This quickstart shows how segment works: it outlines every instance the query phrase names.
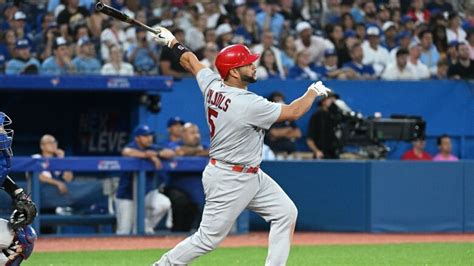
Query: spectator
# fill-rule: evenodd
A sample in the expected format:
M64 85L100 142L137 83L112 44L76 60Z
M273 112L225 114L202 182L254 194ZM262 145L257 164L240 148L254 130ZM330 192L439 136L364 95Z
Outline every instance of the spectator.
M325 98L321 99L318 103L318 110L311 116L308 127L308 131L306 141L308 146L313 153L315 159L337 159L339 152L337 146L338 141L335 132L335 127L337 126L337 122L334 118L330 111L330 108L338 96L332 93Z
M215 29L209 28L208 28L204 31L204 36L206 44L207 43L211 42L212 43L217 43L217 40L216 33Z
M411 3L411 7L408 12L407 15L411 17L419 24L424 23L428 23L430 19L430 11L424 7L424 1L422 0L415 0Z
M409 52L405 49L398 49L396 57L396 62L388 65L385 69L381 76L382 79L387 80L408 80L417 79L414 72L414 68L407 63L407 59Z
M302 50L297 53L296 58L296 64L291 68L290 69L288 74L288 78L297 79L307 79L314 80L318 79L318 75L316 71L314 64L310 64L309 57L309 52L306 50Z
M101 63L97 60L96 56L95 47L93 43L87 38L81 38L78 42L77 46L79 47L79 51L78 55L74 58L72 62L75 66L76 70L78 74L86 74L99 75L101 71Z
M399 43L399 46L396 47L390 51L390 62L394 62L396 59L396 54L399 49L403 48L408 50L410 48L411 36L409 32L407 31L403 31L405 32L400 32L397 36L397 43Z
M198 52L202 55L202 51L204 49L206 44L205 39L204 32L206 28L207 24L207 16L204 14L200 14L196 20L195 19L194 25L185 31L185 38L187 42L186 43L187 47L193 51Z
M420 59L422 63L423 63L430 69L430 73L432 73L436 72L436 64L438 61L440 57L439 53L436 48L433 44L433 40L432 33L428 30L422 30L418 35L419 40L421 45L422 51Z
M448 79L448 72L449 64L447 60L446 59L442 59L438 61L437 66L437 70L435 74L430 78L440 80L444 79Z
M149 44L147 40L147 33L142 27L136 28L136 32L137 44L131 44L127 53L128 62L132 64L134 68L136 74L145 75L158 75L158 70L156 66L159 61L158 55L156 50L156 46Z
M9 75L24 74L38 74L40 68L40 64L38 60L30 55L30 45L28 39L19 39L16 44L15 53L16 54L15 58L7 62L6 69L5 73Z
M326 28L327 34L335 49L338 61L337 66L340 67L351 60L349 53L349 51L345 43L344 36L344 34L341 26L339 25L332 25L330 24L326 26Z
M384 23L382 28L384 33L384 40L382 44L382 46L386 48L389 52L394 49L397 45L397 39L396 41L397 33L397 26L394 22L390 21L388 21Z
M33 38L33 43L35 44L36 48L35 54L40 55L41 53L44 49L44 45L40 45L42 44L44 39L45 39L45 35L50 25L57 25L55 22L55 18L53 14L51 13L46 13L41 16L41 21L40 26L36 32Z
M162 169L162 164L160 158L169 159L173 158L175 154L174 151L167 149L162 149L153 143L153 136L154 132L146 125L138 125L133 132L133 139L122 151L122 156L139 158L150 160L154 165L156 169ZM133 179L132 173L126 172L121 175L116 195L116 204L117 226L116 233L122 235L131 233L134 226L135 216L135 209L136 203L134 202ZM154 229L159 222L165 215L171 207L171 202L166 196L159 192L158 187L155 183L155 172L147 172L146 177L146 186L145 191L146 195L135 195L135 197L145 197L145 234L154 234Z
M205 67L209 67L210 68L214 71L218 71L217 70L215 66L215 60L217 56L218 49L216 44L212 42L210 42L206 44L204 51L204 58L200 61Z
M10 29L0 33L0 73L4 72L6 62L12 59L16 45L16 41L17 39L14 31Z
M366 32L367 36L367 41L363 42L362 46L363 52L363 63L368 65L372 65L375 71L376 76L379 76L383 71L386 66L390 60L389 54L387 49L381 46L380 45L380 30L374 26L368 27Z
M182 138L183 127L184 123L181 119L180 117L173 117L168 120L167 124L168 134L168 140L165 146L168 147L174 147L178 145Z
M355 23L354 19L350 13L343 13L341 16L341 26L342 26L344 31L353 30L355 29Z
M338 68L338 59L337 55L334 50L325 50L325 57L324 64L315 68L316 72L323 78L330 79L352 79L357 75L351 68L346 68L342 69Z
M437 138L437 143L439 152L433 159L433 161L458 161L459 159L455 156L452 153L452 148L451 139L447 134L443 134Z
M271 31L274 37L279 40L283 32L284 24L284 17L278 13L279 9L278 2L277 0L266 0L262 5L262 11L256 15L256 22L261 32L266 31Z
M412 36L414 33L416 28L416 24L415 23L416 19L408 15L406 15L402 17L400 22L401 27L401 31L408 31Z
M31 42L33 38L33 37L27 29L26 16L24 12L20 11L16 11L14 14L13 18L10 22L10 29L12 29L15 33L17 39L27 39Z
M457 41L451 41L448 46L448 47L446 51L446 59L447 59L449 64L452 65L456 64L458 61L458 57L457 48L459 44L459 42Z
M281 52L281 59L285 74L288 74L289 69L295 65L296 50L295 41L294 37L292 35L288 35L284 37L283 36L281 43L280 42Z
M48 75L59 75L72 74L76 72L75 66L72 62L70 49L66 40L62 37L56 37L53 47L53 55L46 59L42 64L40 73Z
M363 50L360 44L355 44L352 48L350 52L351 57L352 61L343 65L343 68L349 68L353 70L356 74L355 78L358 79L374 79L376 78L374 69L371 65L363 64L362 59L363 61L364 54Z
M432 160L432 156L424 150L426 144L424 136L416 139L412 142L412 149L411 149L403 154L402 159L403 160Z
M201 144L201 137L197 125L189 122L182 125L182 136L181 134L182 139L180 140L169 142L167 147L174 150L177 156L209 156L209 146Z
M364 14L364 21L366 25L376 25L377 23L377 10L374 2L372 1L362 2L362 7Z
M74 177L72 171L54 171L52 172L48 171L44 171L40 173L39 178L42 183L56 187L60 194L64 194L68 193L68 189L66 184L72 182ZM64 158L65 154L64 150L58 148L58 143L54 136L48 134L41 136L40 143L40 147L41 153L31 156L34 158Z
M244 12L243 20L241 21L241 25L236 28L235 33L236 36L241 36L244 40L244 44L248 46L255 45L253 44L258 44L260 39L260 33L256 23L256 17L255 10L251 8L246 8Z
M446 33L446 27L441 25L436 25L432 31L433 33L433 42L436 48L441 54L446 53L446 51L448 47L448 43Z
M277 65L275 55L271 49L265 49L261 55L258 64L256 71L258 80L259 79L284 79L285 77L284 73L279 73Z
M264 50L271 49L274 55L277 67L279 73L284 73L284 70L281 58L283 57L281 55L282 51L274 45L274 40L273 35L271 31L263 31L261 39L262 39L262 43L254 46L252 49L254 53L263 54Z
M39 43L37 43L36 50L38 58L41 62L45 60L53 54L53 49L55 41L55 40L59 35L60 37L59 29L58 25L54 22L53 21L45 30Z
M358 40L358 41L362 43L366 38L366 27L364 23L357 23L355 27L356 36Z
M133 46L139 45L139 41L141 40L137 35L137 31L139 28L143 30L143 28L139 27L128 26L128 27L124 29L126 38L126 41L123 46L123 47L127 47L127 49L123 51L127 52L130 51L132 45ZM135 12L135 19L146 24L147 24L148 19L147 21L146 10L144 9L140 9ZM150 33L149 34L145 34L145 38L150 46L151 43L153 47L156 46L154 41L153 40L154 35Z
M187 72L179 63L175 58L173 51L167 47L163 47L161 52L160 65L159 63L161 74L164 75L171 76L176 79L180 79L189 75ZM176 29L172 32L175 37L180 43L185 43L185 38L184 31L180 29Z
M448 73L449 78L460 79L474 79L474 60L471 60L469 56L469 48L467 44L465 43L460 43L457 47L458 57L458 61L456 64L452 65L449 66Z
M207 16L207 28L213 28L215 29L218 25L218 23L217 22L220 16L220 14L217 4L212 1L207 1L207 2L202 4L202 5L204 9L204 14L208 15Z
M446 34L448 43L452 41L455 41L462 42L466 41L466 36L467 36L466 32L462 29L461 24L461 20L458 14L454 12L453 12L449 14L448 21L448 27L446 30Z
M474 60L474 29L472 29L468 31L466 39L468 43L470 58L472 60Z
M216 34L216 42L218 46L219 49L222 49L232 44L234 44L234 35L233 30L231 25L227 23L223 23L225 24L220 24L217 28L215 32Z
M172 203L173 211L173 231L189 231L192 227L193 223L202 211L205 200L203 187L200 174L181 172L183 173L170 173L170 181L165 190ZM175 150L176 154L180 156L209 156L209 149L208 145L202 143L198 126L189 122L183 125L182 140L176 143L170 143L169 148Z
M115 19L110 19L108 22L109 26L103 30L100 36L101 48L101 57L103 61L109 61L110 57L110 50L113 45L117 46L121 49L127 50L128 47L125 47L126 39L126 35L122 28L122 25L120 21Z
M131 76L134 74L134 70L132 65L128 63L123 61L122 57L123 53L120 47L115 45L110 48L110 62L102 66L101 70L101 74L104 75L114 75L127 76Z
M418 44L412 44L409 51L408 66L413 72L413 77L416 79L428 79L430 76L430 72L427 66L420 61L421 49L420 45Z
M297 51L304 50L308 52L309 60L310 63L314 63L318 64L322 63L325 49L333 48L333 44L328 44L324 38L312 35L312 28L310 23L304 21L297 24L296 28L297 34L298 32L299 38L295 42L296 47Z
M274 152L278 155L280 154L285 157L290 154L297 150L296 145L297 140L302 136L301 131L294 121L284 121L275 123L271 126L268 132L265 137L265 142L271 149ZM284 95L280 92L277 91L272 93L268 99L270 101L283 104L285 103Z
M79 5L79 0L66 0L66 5L65 9L61 11L57 17L57 22L60 28L60 30L63 36L65 36L69 33L70 35L78 25L86 25L90 23L88 19L89 15L89 11L84 7Z

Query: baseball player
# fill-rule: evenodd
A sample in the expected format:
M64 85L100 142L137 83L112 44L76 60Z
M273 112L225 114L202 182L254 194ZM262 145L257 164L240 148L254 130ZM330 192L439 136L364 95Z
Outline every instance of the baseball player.
M12 197L14 210L10 218L10 222L13 229L17 229L32 223L37 214L36 206L22 188L19 188L16 184L8 175L11 165L12 151L11 147L13 138L13 130L4 128L12 123L11 119L4 113L0 111L0 188L4 190Z
M13 230L10 222L4 219L0 219L0 265L11 266L16 266L20 265L22 261L28 259L31 254L32 254L37 236L35 230L29 225L22 227Z
M289 254L291 241L297 216L297 209L292 201L275 181L258 167L261 161L264 133L275 122L296 120L308 111L317 97L325 95L330 91L320 82L311 84L305 94L288 105L271 102L247 90L247 85L256 82L256 68L253 63L259 58L259 54L251 54L247 47L239 44L226 47L218 53L215 64L219 74L215 73L201 64L194 54L176 40L171 32L162 27L158 27L158 33L155 37L156 43L170 47L176 58L182 66L196 77L200 89L204 97L204 106L211 137L210 160L204 171L202 180L206 198L201 224L197 232L163 255L154 265L185 265L216 248L227 235L239 214L246 208L253 210L271 224L268 254L265 265L285 265Z

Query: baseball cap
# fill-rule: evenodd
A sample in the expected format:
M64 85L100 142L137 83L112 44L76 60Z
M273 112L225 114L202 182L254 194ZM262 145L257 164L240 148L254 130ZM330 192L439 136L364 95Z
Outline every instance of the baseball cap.
M134 137L141 136L146 136L153 135L154 133L154 132L148 125L144 124L140 125L139 125L134 129L133 134Z
M167 123L167 127L170 127L176 124L179 124L184 125L184 121L179 117L173 117L169 119Z
M454 46L460 45L459 44L459 42L457 40L453 40L449 42L448 45L449 47Z
M401 19L401 24L404 24L410 21L413 21L414 23L415 20L412 16L408 15L404 15Z
M90 39L87 37L83 37L79 39L77 43L78 46L82 46L87 44L91 44L92 43Z
M26 39L18 39L16 42L15 48L18 49L30 48L29 41Z
M61 46L63 45L67 45L67 43L66 39L63 38L65 37L57 37L55 40L53 47L55 49L56 49Z
M395 23L391 21L388 21L384 23L382 27L382 29L384 32L391 28L391 27L395 27L396 29L396 25Z
M218 36L223 35L228 33L232 33L232 28L229 23L226 23L219 25L216 30L216 36Z
M305 21L303 21L299 22L296 26L296 30L299 34L300 33L305 30L307 29L311 29L312 28L311 24Z
M411 36L410 32L407 31L403 31L399 33L396 38L398 40L400 40L404 38L410 38Z
M366 29L366 34L369 36L378 36L380 35L380 31L378 27L375 26L371 26Z
M26 16L24 12L20 11L16 11L13 18L15 20L26 20Z
M337 55L336 51L333 49L326 49L324 52L324 56L327 57Z

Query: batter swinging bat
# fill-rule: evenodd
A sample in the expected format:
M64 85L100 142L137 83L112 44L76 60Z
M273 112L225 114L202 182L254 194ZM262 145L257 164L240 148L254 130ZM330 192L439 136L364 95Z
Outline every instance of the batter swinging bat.
M158 31L139 21L130 17L124 13L118 10L99 1L96 5L95 8L100 12L124 22L141 27L157 35Z

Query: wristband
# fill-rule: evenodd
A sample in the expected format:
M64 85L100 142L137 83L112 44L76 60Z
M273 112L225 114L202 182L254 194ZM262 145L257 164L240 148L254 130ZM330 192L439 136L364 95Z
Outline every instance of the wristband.
M183 45L179 43L176 43L172 48L172 50L178 62L179 62L181 57L185 52L189 52L190 50Z

